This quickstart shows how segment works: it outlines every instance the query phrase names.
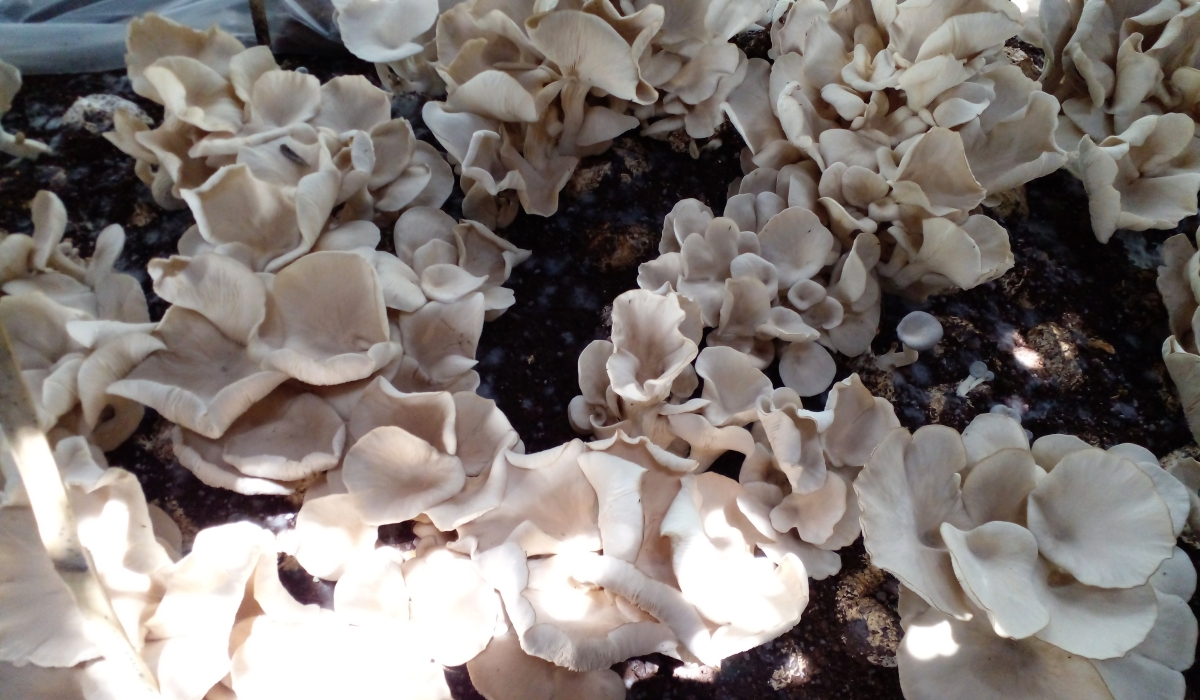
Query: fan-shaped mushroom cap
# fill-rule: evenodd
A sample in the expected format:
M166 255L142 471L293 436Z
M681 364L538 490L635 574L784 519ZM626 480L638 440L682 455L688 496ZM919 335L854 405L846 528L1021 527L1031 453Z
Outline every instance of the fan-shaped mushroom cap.
M482 293L475 293L453 303L431 301L415 312L401 316L399 326L405 353L405 364L411 363L412 380L403 388L410 391L459 390L457 384L476 364L475 355L485 316L486 301ZM396 385L406 384L397 375Z
M608 592L572 581L575 555L567 554L526 561L524 553L512 542L484 553L478 558L487 578L499 588L513 625L525 652L571 670L584 672L606 669L618 660L650 653L677 654L678 643L671 629L628 605L621 605Z
M368 432L351 447L344 460L343 478L350 493L355 497L364 521L376 525L410 520L425 510L455 495L464 485L466 476L460 460L452 455L443 453L426 441L399 427L383 426Z
M223 437L225 461L246 475L282 481L298 480L336 467L341 459L345 442L346 425L330 405L318 396L285 384L254 405L233 424Z
M971 467L962 485L963 505L973 521L980 524L995 521L1004 521L1024 526L1027 520L1027 498L1036 485L1040 472L1029 451L1015 448L1006 448L989 455ZM969 444L965 432L963 438L964 445ZM968 461L971 454L968 450Z
M223 76L230 75L230 64L233 58L244 51L245 47L231 35L214 25L205 32L197 31L153 13L132 20L128 28L126 61L130 82L135 92L161 104L163 100L144 75L145 69L161 58L169 56L185 56L195 59Z
M1051 565L1044 557L1037 561L1038 572L1033 579L1039 601L1049 612L1051 622L1035 636L1066 651L1093 659L1108 659L1122 656L1142 642L1152 629L1157 613L1156 593L1149 584L1124 589L1091 587L1078 582Z
M155 332L168 348L150 355L122 380L111 385L107 392L150 406L170 420L209 438L218 438L244 412L287 379L285 373L261 369L248 355L245 348L223 335L218 328L201 315L181 307L173 307L167 311Z
M312 248L328 217L337 193L336 171L323 169L302 178L294 192L284 187L258 179L246 165L230 165L220 169L197 188L184 190L180 193L196 217L198 229L204 240L215 246L236 244L250 258L246 261L256 270L275 271L295 260Z
M1174 544L1173 526L1167 505L1158 495L1152 479L1133 463L1117 455L1092 449L1068 454L1041 480L1030 495L1028 515L1030 529L1037 538L1040 552L1051 561L1062 567L1083 583L1096 586L1125 588L1142 585L1172 552Z
M701 397L711 402L704 409L704 416L715 426L744 425L753 421L757 413L757 403L760 398L768 395L771 390L770 380L750 363L746 355L729 347L707 347L699 353L695 365L697 374L705 380Z
M507 461L507 481L503 497L497 507L458 528L460 541L473 537L478 551L486 551L506 541L514 542L530 555L578 550L593 551L600 548L600 534L597 528L598 508L595 492L579 467L578 459L588 448L580 441L576 440L547 451L526 455L509 452L504 457Z
M955 578L950 555L944 547L940 530L944 522L965 530L973 526L963 506L957 473L965 467L966 455L959 435L951 429L940 426L925 426L912 435L901 429L891 430L875 450L854 485L861 505L864 542L874 564L894 574L907 586L932 605L961 619L971 615L970 606Z
M827 476L822 486L806 493L794 492L784 497L780 504L770 511L771 523L777 531L786 532L795 528L800 539L816 545L824 544L833 534L834 529L846 514L848 484L838 476Z
M474 657L486 647L501 620L502 610L499 596L480 574L470 558L442 549L435 549L406 563L402 566L406 586L411 597L410 615L413 634L425 644L426 653L442 665L461 665Z
M306 383L320 385L338 384L363 378L390 362L401 351L397 343L391 341L381 287L374 269L359 255L340 252L319 252L305 256L278 273L273 281L266 316L251 344L262 357L264 366L281 370Z
M148 268L156 293L170 303L199 313L220 329L228 338L243 344L248 343L264 317L266 306L266 286L261 279L235 259L214 253L204 253L191 258L173 256L168 260L158 259L150 261Z
M438 16L439 7L436 0L391 0L384 2L371 2L362 0L341 3L337 15L338 26L348 49L361 59L376 63L386 63L403 60L422 52L423 46L415 41L428 30L433 28Z
M171 433L172 449L180 464L189 470L202 482L210 486L229 489L247 495L286 495L295 491L298 482L281 482L245 475L223 459L224 445L219 439L211 439L176 424Z
M942 339L943 331L940 322L932 315L922 311L913 311L906 315L897 327L897 335L905 345L919 351L930 350Z
M826 457L830 466L840 467L845 466L857 467L865 464L875 448L892 429L900 425L890 402L880 397L872 396L856 373L835 384L830 392L825 411L833 414L832 421L823 433L823 443Z
M1110 695L1101 677L1087 660L1035 638L1013 640L996 636L985 616L980 613L968 622L960 621L935 608L927 608L914 616L905 616L905 634L897 654L903 693L911 700L930 700L952 697L967 697L991 700L1034 700L1051 697L1069 700L1110 700Z
M575 672L523 652L516 634L509 631L492 639L485 650L467 663L467 669L473 686L488 700L554 700L558 698L576 698L580 700L619 700L625 697L626 689L620 677L609 668L585 672Z
M808 587L803 565L795 555L784 555L778 566L768 559L753 557L752 549L735 528L722 528L720 533L709 532L708 523L702 517L705 490L727 488L738 489L736 482L716 474L705 474L697 477L686 476L662 523L662 533L671 540L674 570L685 599L696 607L699 612L714 623L731 626L726 643L734 647L726 651L736 652L786 631L798 620L808 600ZM697 482L702 480L708 482L702 490Z
M340 581L352 563L373 553L378 536L377 526L364 522L355 497L345 492L345 487L326 493L319 493L313 486L306 492L304 502L296 516L294 532L296 545L293 555L310 575L327 580Z
M1003 638L1024 639L1043 629L1050 622L1050 615L1037 599L1032 580L1038 572L1036 565L1038 554L1037 541L1025 527L1006 522L999 521L985 523L974 529L964 532L945 522L940 528L942 539L950 553L956 576L973 604L985 610L995 632Z
M633 290L617 296L613 306L613 326L612 337L614 352L607 362L608 372L614 391L627 400L639 403L662 401L669 395L672 383L697 355L697 345L680 330L687 317L676 295L660 296L644 290Z
M243 125L243 112L230 83L219 73L198 60L185 56L163 56L145 68L143 76L157 94L168 111L182 121L209 132L237 132Z
M264 554L274 561L274 549L271 535L257 526L244 522L206 528L197 534L190 554L161 572L165 592L152 617L146 622L147 634L144 656L167 692L179 697L196 697L206 692L230 671L230 632L235 623L250 581Z

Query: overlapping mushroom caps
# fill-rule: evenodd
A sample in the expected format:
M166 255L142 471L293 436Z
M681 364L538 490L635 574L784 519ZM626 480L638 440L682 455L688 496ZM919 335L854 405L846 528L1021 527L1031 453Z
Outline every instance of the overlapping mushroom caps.
M906 588L900 609L907 632L899 654L902 687L907 698L976 697L991 698L1060 696L1086 698L1183 697L1182 671L1193 663L1197 625L1185 602L1195 587L1195 572L1185 554L1174 546L1190 512L1189 490L1159 466L1155 456L1137 445L1121 444L1103 452L1069 435L1047 435L1030 444L1018 421L1000 414L979 415L961 435L944 426L925 426L914 433L893 429L874 451L855 484L861 506L864 541L874 564L896 575Z
M771 25L773 63L752 59L745 79L724 106L750 148L742 160L747 176L730 194L774 193L788 206L813 210L847 250L858 236L868 233L878 239L878 275L883 286L919 298L954 287L967 289L1002 275L1013 263L1005 230L993 221L970 213L987 198L1058 169L1067 157L1053 142L1059 104L1004 57L1003 42L1019 30L1019 14L1011 2L871 3L860 0L828 5L821 0L794 1Z
M40 427L56 436L85 435L104 449L113 449L133 433L144 414L140 404L106 394L108 388L148 355L163 346L153 335L146 299L136 278L113 270L126 241L122 227L111 225L98 234L92 256L85 260L64 236L68 215L59 197L41 190L32 202L33 235L14 233L0 239L0 319L11 338L22 374L37 408Z
M205 483L249 494L287 494L306 480L338 466L347 448L360 436L347 433L347 423L372 380L381 379L409 392L474 390L478 383L474 355L485 319L495 318L513 303L512 292L500 286L527 254L473 221L458 223L437 209L415 206L396 220L393 254L378 250L380 232L372 222L356 221L329 228L305 245L278 224L292 220L286 209L266 208L262 219L237 222L228 210L216 207L226 231L240 239L214 245L197 225L180 239L180 255L149 263L156 293L173 304L153 331L154 350L125 377L107 388L110 394L150 406L174 423L173 443L177 457ZM205 204L189 200L199 221L204 222ZM325 181L325 195L337 186ZM247 194L235 187L230 196Z
M712 3L613 3L608 0L553 3L497 3L470 0L442 9L434 34L435 71L446 86L446 101L426 103L422 117L461 169L465 214L490 225L506 225L515 215L518 202L529 213L549 216L557 210L559 194L581 157L605 151L613 138L647 120L662 117L648 129L653 134L684 128L694 138L711 136L723 120L720 105L745 76L746 57L728 40L764 14L769 4L761 0ZM364 26L350 28L350 48L363 58L409 55L397 73L411 76L428 50L416 55L420 39L408 37L419 25L402 26L392 20L395 34L386 38ZM372 12L381 13L405 3L374 3ZM432 10L433 2L418 3Z
M1200 141L1196 137L1196 121L1200 116L1200 58L1194 50L1200 31L1200 6L1193 2L1147 2L1130 4L1100 0L1080 2L1048 0L1041 5L1039 21L1046 58L1041 78L1047 90L1060 98L1064 119L1060 120L1055 139L1061 147L1074 153L1068 167L1082 180L1088 193L1093 230L1100 241L1105 243L1117 229L1141 230L1174 228L1182 218L1196 213L1200 182Z
M50 152L50 147L42 142L26 138L23 133L10 134L0 127L0 152L18 158L25 158L33 160L42 155ZM22 85L21 71L0 59L0 119L11 109L13 99L19 91Z
M215 27L201 33L151 13L130 23L126 61L134 92L164 105L165 121L155 130L121 110L114 117L114 131L105 135L114 145L137 159L136 171L163 207L180 209L186 202L207 212L196 216L204 239L215 246L234 242L223 228L254 222L292 230L288 235L311 246L335 206L342 205L337 222L385 217L413 206L440 206L450 194L454 174L434 148L416 139L406 119L392 119L389 95L360 76L340 76L323 85L310 74L279 69L268 47L245 48L235 38Z
M888 401L873 398L855 375L834 386L823 412L806 411L795 389L776 389L748 355L726 346L711 344L697 355L696 343L683 332L699 322L688 317L686 299L675 292L659 295L642 290L621 295L614 305L613 342L595 340L580 357L580 385L583 393L572 401L570 415L575 430L603 438L588 446L617 445L633 436L661 455L659 472L678 471L674 479L705 470L726 451L744 456L738 482L715 474L695 477L699 488L722 494L731 518L750 528L742 534L771 560L780 561L786 553L796 555L813 578L824 578L840 569L840 560L833 552L858 538L857 505L849 484L883 434L899 425ZM604 488L619 493L639 493L643 510L654 501L654 493L641 475L650 467L625 469L622 480L610 475L620 466L613 462L599 485L600 466L583 467L602 498L601 529L605 530ZM629 347L629 336L644 338L641 347ZM638 507L636 503L624 503L614 514ZM687 460L672 468L672 456ZM650 562L650 572L662 568Z
M275 536L248 522L210 527L198 533L189 553L181 558L181 533L166 514L147 503L136 478L120 468L108 468L80 437L71 437L59 441L54 454L67 487L81 542L86 547L127 638L151 670L164 698L237 697L243 700L275 698L281 689L294 697L319 698L348 691L361 698L403 697L413 700L448 700L443 669L413 647L419 637L408 633L407 593L388 566L399 554L390 548L378 549L376 566L337 590L334 611L298 603L283 588L278 577ZM0 679L7 691L26 697L87 698L129 698L135 690L123 687L124 676L91 640L92 632L41 546L30 508L17 505L0 506L0 576L5 584L0 591ZM399 690L391 680L399 662L406 682ZM327 673L331 662L339 672Z

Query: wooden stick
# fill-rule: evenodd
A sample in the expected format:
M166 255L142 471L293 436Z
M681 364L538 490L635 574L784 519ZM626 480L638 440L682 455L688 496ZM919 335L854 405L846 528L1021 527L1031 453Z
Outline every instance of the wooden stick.
M155 678L126 635L99 580L89 553L81 544L67 494L45 434L38 427L35 407L22 378L8 333L0 322L0 427L11 449L34 515L41 540L57 572L72 594L106 660L118 667L131 682L128 690L140 699L161 698Z
M269 24L268 24L264 0L249 0L249 6L257 44L260 46L270 47L271 43Z

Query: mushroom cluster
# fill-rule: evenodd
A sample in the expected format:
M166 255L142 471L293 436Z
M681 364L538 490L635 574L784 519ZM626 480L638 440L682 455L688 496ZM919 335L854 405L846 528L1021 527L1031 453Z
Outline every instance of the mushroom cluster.
M894 574L903 585L899 606L905 633L898 655L901 685L908 700L947 698L1074 697L1119 700L1148 697L1183 698L1183 671L1193 663L1198 625L1187 603L1196 587L1196 569L1175 542L1192 510L1188 489L1161 467L1152 452L1128 443L1102 451L1070 435L1047 435L1030 444L1021 424L1006 415L991 413L977 416L962 434L943 426L891 430L874 451L854 485L861 506L864 542L874 564Z
M771 25L773 63L754 58L741 85L730 95L725 108L749 147L742 160L746 178L735 188L737 193L774 193L787 204L815 211L847 249L863 233L878 237L878 275L886 286L919 298L952 287L969 288L1000 276L1013 265L1005 230L989 218L970 215L985 199L1058 169L1067 158L1053 141L1059 103L1006 58L1002 44L1019 30L1020 14L1008 0L896 3L855 0L830 6L821 0L797 0Z
M132 435L145 413L139 403L106 393L112 384L163 344L150 334L153 328L142 287L134 277L113 270L125 244L125 233L119 225L108 226L97 235L93 255L85 261L63 236L69 220L62 202L52 192L40 191L32 202L33 235L14 233L0 237L0 321L11 339L24 381L34 399L39 428L55 437L86 436L102 449L111 450Z
M41 155L50 152L49 146L36 140L28 139L21 133L11 134L7 132L0 125L0 152L18 158L36 159ZM20 71L12 65L0 60L0 119L11 109L12 101L22 86L22 77Z
M398 217L393 234L395 254L379 251L380 229L366 220L327 229L305 247L288 211L275 207L275 216L250 229L221 202L188 197L198 222L180 241L180 255L150 261L149 270L157 294L173 304L152 331L159 347L106 391L151 407L176 424L172 438L177 458L205 483L249 494L293 493L302 481L339 466L350 439L356 441L355 413L376 380L409 392L472 391L478 386L475 352L485 319L496 318L515 301L511 291L500 286L527 254L473 221L456 222L437 208L414 207ZM229 198L246 197L248 190L239 187L227 193Z
M335 611L298 603L285 591L279 580L275 536L247 522L207 528L196 535L189 554L181 558L182 536L170 517L147 501L134 475L111 467L80 437L69 437L57 442L55 456L78 523L79 537L94 564L126 638L153 673L163 699L209 698L270 699L283 692L291 697L314 698L350 693L357 698L401 697L416 700L448 700L450 696L441 667L428 661L414 646L418 639L405 633L404 620L370 605L384 579L365 577L341 590ZM0 597L0 683L12 697L92 700L147 697L117 660L107 656L39 541L36 522L28 506L17 503L0 507ZM390 678L404 672L405 692L398 696Z
M1061 100L1063 117L1055 135L1059 146L1072 154L1068 169L1082 180L1088 195L1093 230L1100 241L1105 243L1117 229L1143 230L1174 228L1182 218L1197 213L1197 193L1200 189L1200 141L1196 134L1196 120L1200 118L1200 54L1195 50L1200 34L1200 4L1189 1L1163 0L1159 2L1122 3L1109 0L1043 0L1038 18L1045 63L1041 79L1046 89Z
M363 59L376 62L385 81L398 89L444 83L446 101L426 103L422 117L460 168L465 215L493 226L508 225L520 204L527 212L549 217L558 209L558 195L582 157L605 151L615 136L655 119L646 132L653 134L684 128L692 138L709 138L724 120L721 106L746 75L747 58L729 39L765 15L771 7L767 0L750 0L660 3L600 0L540 3L446 2L439 16L436 0L373 2L359 0L339 4L338 21L348 48Z
M710 344L701 351L697 305L678 293L660 295L641 290L622 294L614 304L612 341L593 341L579 357L581 395L570 402L570 420L577 431L598 436L603 444L634 437L691 463L679 472L696 474L697 483L732 494L743 518L758 531L744 533L769 559L794 552L811 578L822 579L839 571L840 559L834 552L858 538L857 505L849 485L882 435L899 425L889 402L871 396L855 374L833 386L823 412L806 411L795 389L776 389L748 355L727 346ZM737 480L705 471L725 453L741 454L742 463ZM644 508L657 500L645 480L624 489L639 492Z
M124 109L114 114L114 131L105 135L113 144L137 160L136 173L150 187L158 204L172 209L225 197L220 206L240 224L248 218L287 220L288 216L275 216L275 208L291 209L309 246L338 206L336 221L371 220L377 215L393 221L396 213L415 206L440 207L452 190L454 173L433 147L416 139L407 120L391 118L391 97L361 76L340 76L325 84L303 71L280 70L268 47L247 48L215 25L204 33L152 14L131 21L127 41L128 76L135 92L164 106L164 123L153 129Z

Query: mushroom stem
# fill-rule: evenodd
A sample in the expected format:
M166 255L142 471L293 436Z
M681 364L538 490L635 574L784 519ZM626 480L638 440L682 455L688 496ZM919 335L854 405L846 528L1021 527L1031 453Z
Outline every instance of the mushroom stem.
M91 557L78 538L74 514L47 439L37 424L35 407L22 378L8 333L0 322L0 428L9 444L31 506L42 542L58 574L71 592L84 617L89 621L94 642L99 646L106 660L121 668L124 673L135 680L129 687L139 689L138 698L160 698L155 678L126 635L117 618L111 603L97 576Z
M271 41L264 0L249 0L249 6L257 45L270 47Z

